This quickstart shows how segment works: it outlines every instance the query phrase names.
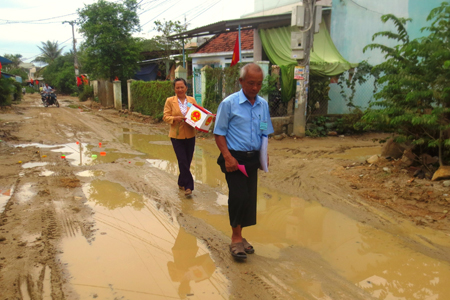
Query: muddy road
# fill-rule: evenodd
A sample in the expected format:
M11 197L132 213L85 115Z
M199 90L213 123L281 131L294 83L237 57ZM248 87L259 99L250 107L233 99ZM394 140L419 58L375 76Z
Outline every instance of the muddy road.
M450 190L441 183L411 178L410 171L401 169L395 162L382 160L370 166L364 159L381 152L381 146L373 140L384 136L380 134L351 137L269 140L270 173L260 173L258 196L258 225L243 231L256 250L244 263L234 262L229 253L230 233L227 214L227 188L224 176L215 162L219 152L211 136L198 136L192 167L196 183L192 197L187 198L178 189L176 159L167 135L169 127L164 124L152 124L145 119L121 115L111 109L92 109L88 103L79 104L75 98L60 96L61 108L43 108L37 95L27 95L22 103L0 113L0 299L308 299L450 299L450 224L447 217L450 206ZM382 171L388 165L391 172Z

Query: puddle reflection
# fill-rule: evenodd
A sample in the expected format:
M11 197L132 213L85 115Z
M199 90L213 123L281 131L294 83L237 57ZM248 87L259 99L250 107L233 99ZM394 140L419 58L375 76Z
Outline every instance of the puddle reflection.
M93 209L97 229L95 239L89 243L79 232L78 236L65 238L63 242L63 253L60 258L66 263L71 276L70 283L81 300L91 298L95 295L100 299L206 299L228 299L228 282L224 275L216 268L206 247L195 238L187 233L176 224L169 221L165 213L157 209L149 199L126 191L120 184L99 180L95 180L83 186L83 190L88 200L87 204Z
M149 155L147 161L153 166L174 175L178 175L178 164L169 138L165 135L154 135L132 134L125 133L122 138L124 142L129 144L136 150ZM219 187L226 191L227 187L225 179L216 162L219 154L219 151L214 143L210 143L197 139L193 159L191 166L191 171L196 182L200 182L215 187Z
M434 259L412 250L405 246L400 238L357 222L340 213L324 207L317 202L308 202L300 198L277 193L260 187L258 198L258 226L246 228L246 236L255 246L258 255L276 259L280 257L284 249L291 246L306 248L320 254L325 261L346 278L369 292L375 297L379 299L446 299L450 297L450 289L447 284L450 280L450 265L446 262ZM199 210L195 211L193 206L184 206L185 212L203 219L227 235L229 234L228 218L226 214L220 215L213 215L208 212ZM428 231L417 232L419 229L411 227L411 234L420 234L434 241L439 240L443 245L450 246L445 240L444 234Z

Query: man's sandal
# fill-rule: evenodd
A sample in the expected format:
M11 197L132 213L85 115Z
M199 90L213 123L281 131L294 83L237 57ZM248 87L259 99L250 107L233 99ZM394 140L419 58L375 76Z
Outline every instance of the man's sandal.
M230 251L232 256L236 259L246 259L247 257L246 253L245 252L244 245L241 241L240 243L231 243L229 247L230 247Z
M242 241L244 248L245 252L248 254L253 254L255 251L252 245L249 243L248 242L244 237L243 239L242 238L243 242Z

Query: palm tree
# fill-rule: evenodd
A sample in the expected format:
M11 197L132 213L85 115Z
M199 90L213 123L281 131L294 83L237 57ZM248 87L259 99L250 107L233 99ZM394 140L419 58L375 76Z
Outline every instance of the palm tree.
M46 42L41 42L42 46L42 47L36 46L41 50L42 54L35 59L34 61L39 62L51 63L52 62L61 55L61 53L64 47L60 48L57 41L55 42L48 41Z

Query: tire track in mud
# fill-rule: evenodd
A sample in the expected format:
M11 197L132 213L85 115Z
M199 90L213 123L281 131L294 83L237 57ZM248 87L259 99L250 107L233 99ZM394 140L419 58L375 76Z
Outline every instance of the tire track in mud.
M90 210L71 194L80 193L79 188L66 187L61 179L71 178L64 161L58 160L58 154L48 155L51 162L55 164L52 168L56 173L49 177L39 177L39 172L32 169L23 169L22 177L17 177L15 192L8 202L1 216L0 233L4 240L0 244L0 257L2 264L0 282L1 299L41 299L45 298L60 299L67 299L65 290L70 290L65 287L66 277L63 264L58 260L59 248L59 243L62 237L76 235L80 233L88 239L92 237L92 225L89 221ZM25 200L20 198L20 191L26 187L31 187L33 196ZM27 148L30 154L37 151L33 148Z

